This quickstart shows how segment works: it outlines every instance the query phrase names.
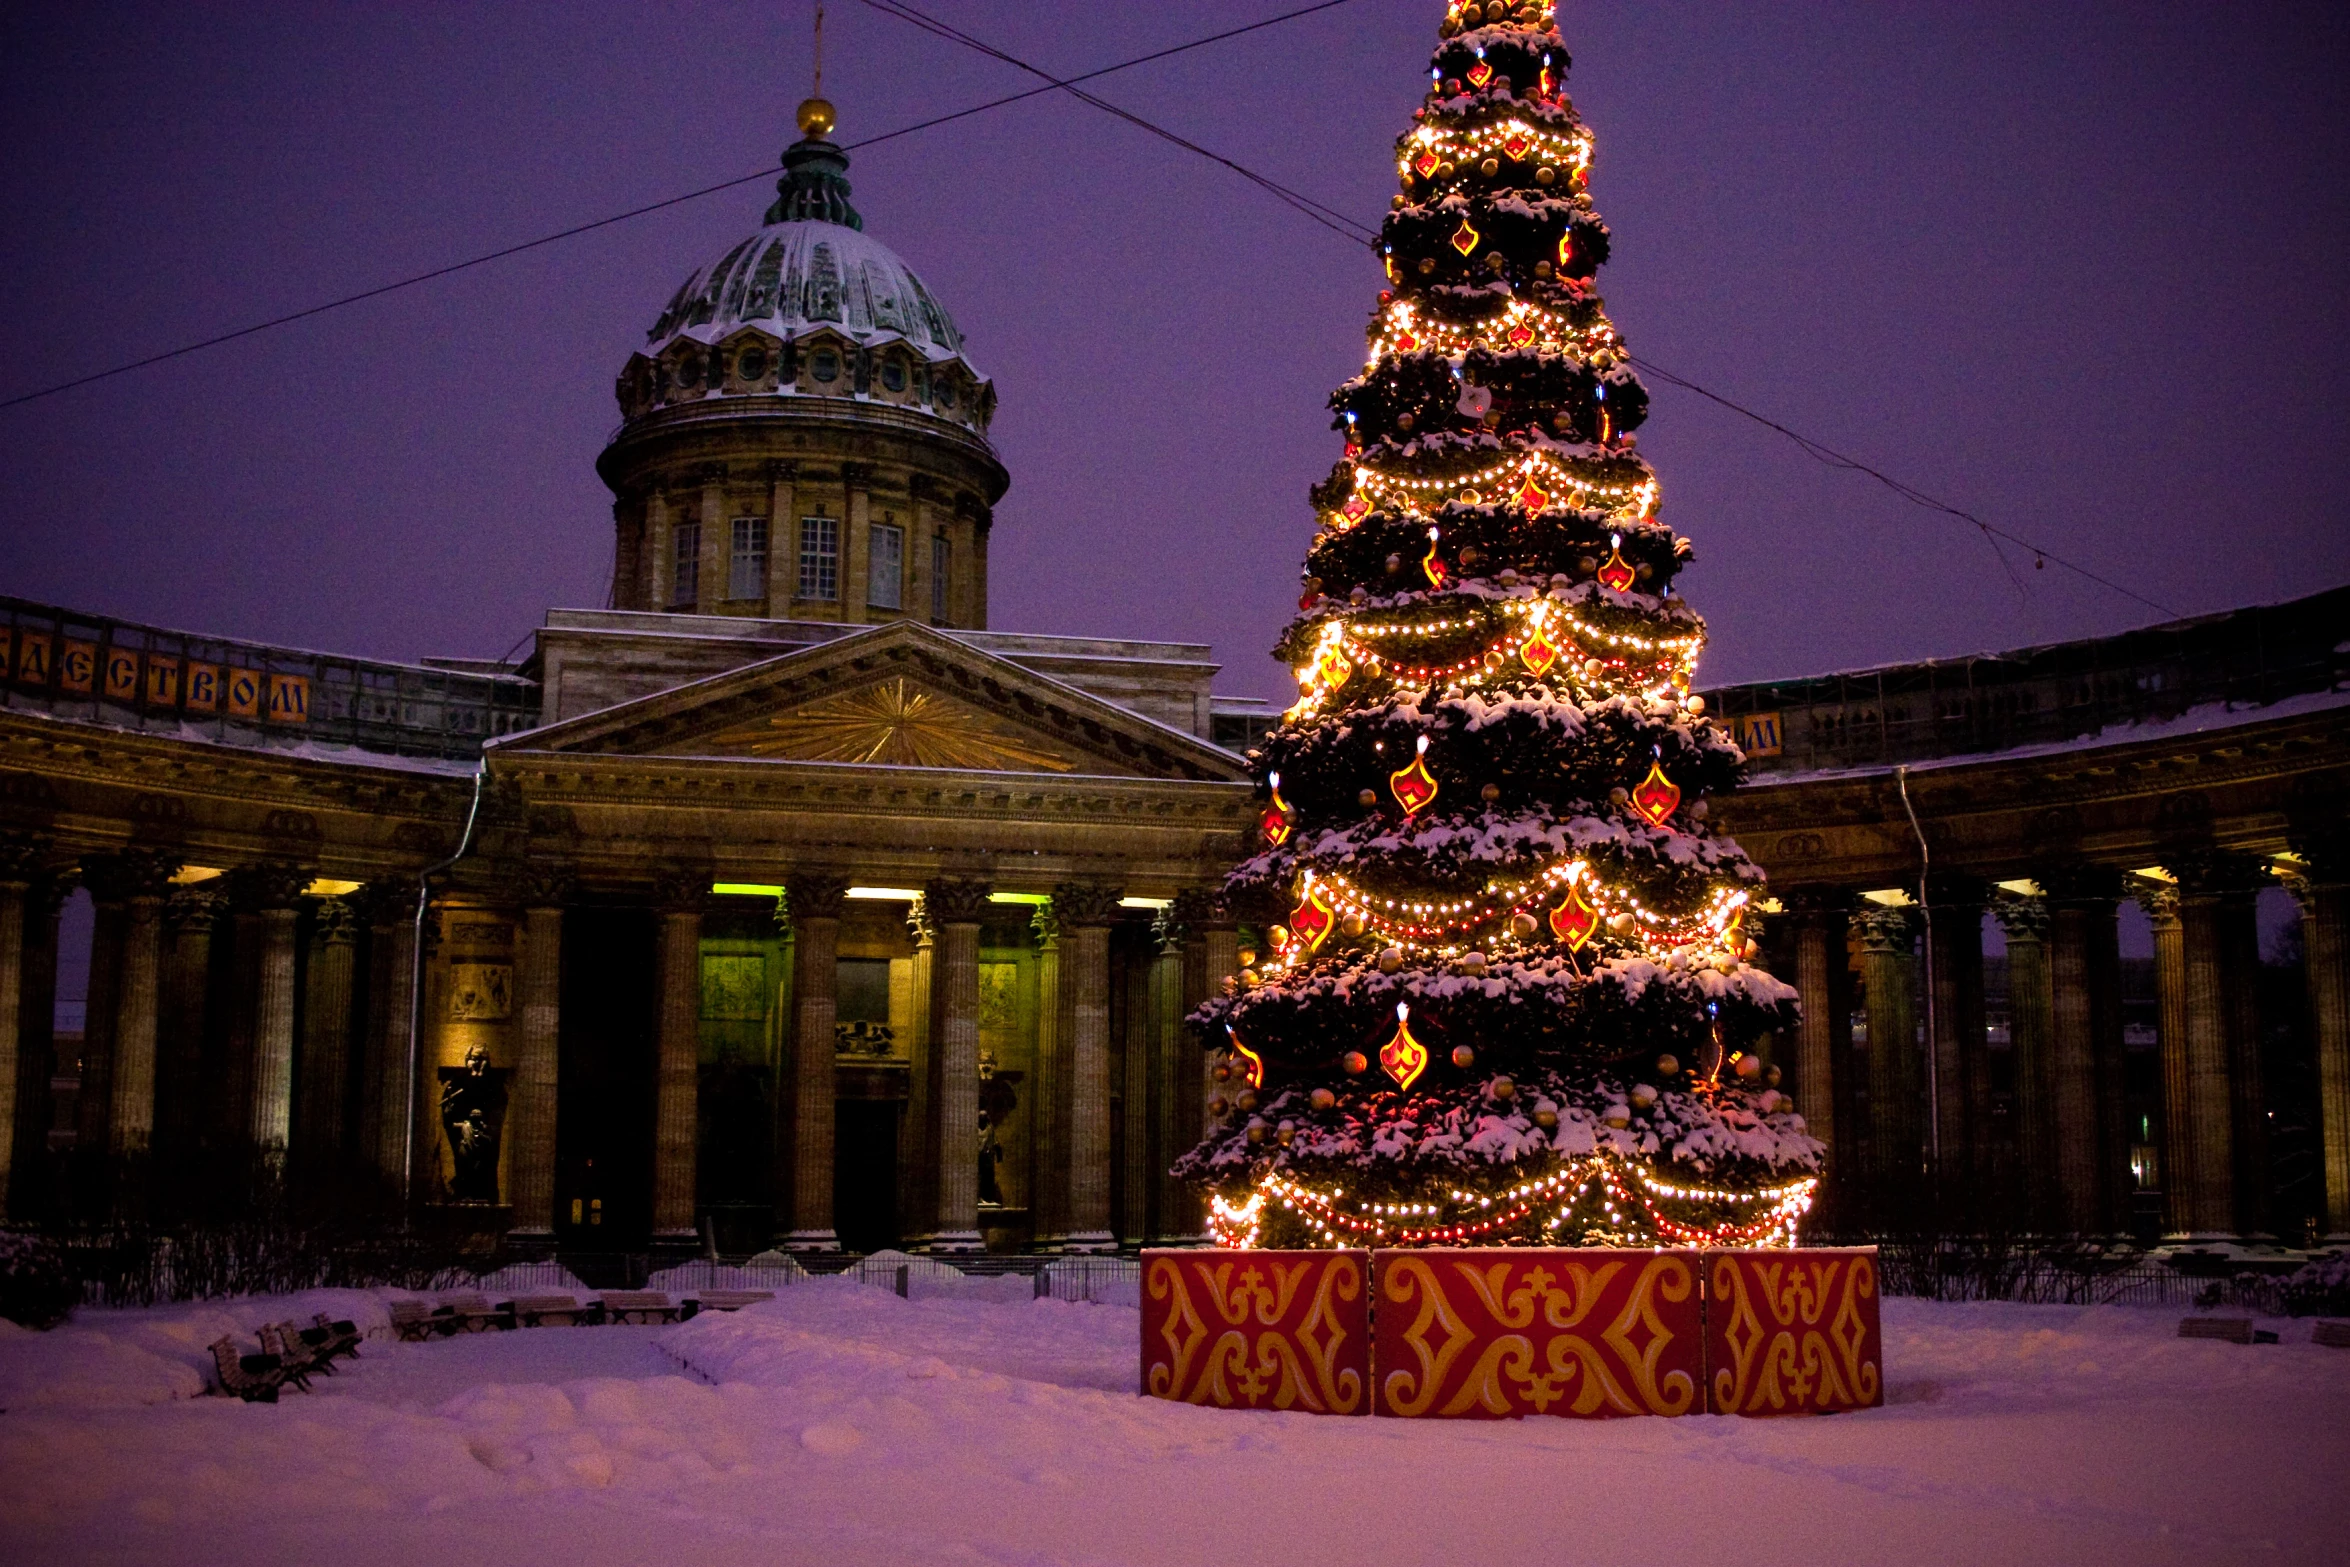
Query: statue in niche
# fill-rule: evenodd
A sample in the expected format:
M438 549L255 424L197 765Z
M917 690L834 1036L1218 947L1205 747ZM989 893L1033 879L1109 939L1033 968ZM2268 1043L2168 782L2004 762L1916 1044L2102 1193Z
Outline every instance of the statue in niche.
M507 1103L510 1069L491 1067L486 1051L478 1043L469 1049L463 1066L438 1068L441 1083L440 1115L452 1156L451 1200L460 1203L495 1204L498 1200L497 1173L502 1126Z
M980 1062L979 1133L977 1185L978 1203L985 1208L1006 1206L998 1173L1004 1154L1000 1139L1000 1128L1019 1102L1013 1086L1024 1074L998 1071L993 1052L983 1049Z

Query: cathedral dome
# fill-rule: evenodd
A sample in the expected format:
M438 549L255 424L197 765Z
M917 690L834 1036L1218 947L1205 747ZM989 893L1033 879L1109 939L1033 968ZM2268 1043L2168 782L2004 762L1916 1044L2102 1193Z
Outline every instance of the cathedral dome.
M864 231L862 218L850 204L846 153L819 134L811 134L785 151L785 173L762 227L686 279L649 330L645 348L632 357L616 388L627 418L723 397L851 398L937 419L983 438L995 404L992 384L965 357L963 339L944 306L900 256Z

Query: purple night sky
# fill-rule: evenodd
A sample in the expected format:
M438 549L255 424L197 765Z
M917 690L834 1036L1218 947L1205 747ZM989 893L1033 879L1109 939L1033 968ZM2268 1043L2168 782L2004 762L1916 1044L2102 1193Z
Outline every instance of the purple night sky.
M1593 191L1617 238L1604 292L1633 349L2192 613L2300 594L2350 578L2344 405L2350 402L2350 12L2326 4L1569 4L1573 94L1599 139ZM9 216L5 396L773 163L808 80L806 7L569 3L557 7L14 6L0 25L0 197ZM16 594L194 629L378 656L498 655L553 606L603 603L613 540L593 458L616 421L611 380L681 278L757 225L764 183L0 415L0 586ZM1322 400L1355 367L1378 276L1366 255L1236 179L1057 94L858 154L852 176L865 218L947 301L1002 396L995 436L1014 478L993 539L996 627L1213 642L1228 691L1286 698L1286 675L1261 654L1288 613L1311 520L1303 492L1338 454ZM1683 392L1659 385L1643 445L1701 562L1683 585L1715 627L1709 681L1777 676L2101 633L2160 617L2051 568L2014 587L1970 528L1916 509ZM1366 0L1096 84L1098 92L1374 222L1441 9L1436 0ZM1029 85L1019 74L852 3L833 0L827 84L848 141ZM1049 68L1079 71L1276 12L1281 0L1146 5L934 0L941 15Z

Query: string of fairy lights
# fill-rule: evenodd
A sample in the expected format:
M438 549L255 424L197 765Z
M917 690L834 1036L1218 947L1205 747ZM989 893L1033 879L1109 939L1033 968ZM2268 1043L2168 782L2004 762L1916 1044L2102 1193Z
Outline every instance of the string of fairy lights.
M1538 1224L1546 1239L1565 1229L1591 1198L1591 1217L1574 1237L1586 1244L1644 1245L1657 1240L1679 1245L1793 1247L1800 1219L1813 1204L1819 1181L1808 1176L1750 1190L1707 1186L1663 1178L1643 1163L1604 1148L1494 1193L1449 1189L1445 1203L1356 1200L1339 1185L1315 1184L1275 1169L1260 1177L1242 1200L1216 1193L1209 1202L1208 1231L1218 1246L1252 1249L1261 1242L1274 1209L1295 1219L1312 1241L1331 1246L1442 1245L1473 1241L1516 1228L1544 1213ZM1711 1224L1676 1218L1663 1204L1729 1209L1729 1216Z

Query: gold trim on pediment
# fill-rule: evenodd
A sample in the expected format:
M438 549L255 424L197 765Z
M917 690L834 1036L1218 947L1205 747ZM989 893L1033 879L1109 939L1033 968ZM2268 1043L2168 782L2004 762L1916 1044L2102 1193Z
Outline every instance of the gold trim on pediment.
M691 743L693 754L732 755L778 760L998 771L1073 772L1087 761L968 705L901 676L892 677L729 729Z

